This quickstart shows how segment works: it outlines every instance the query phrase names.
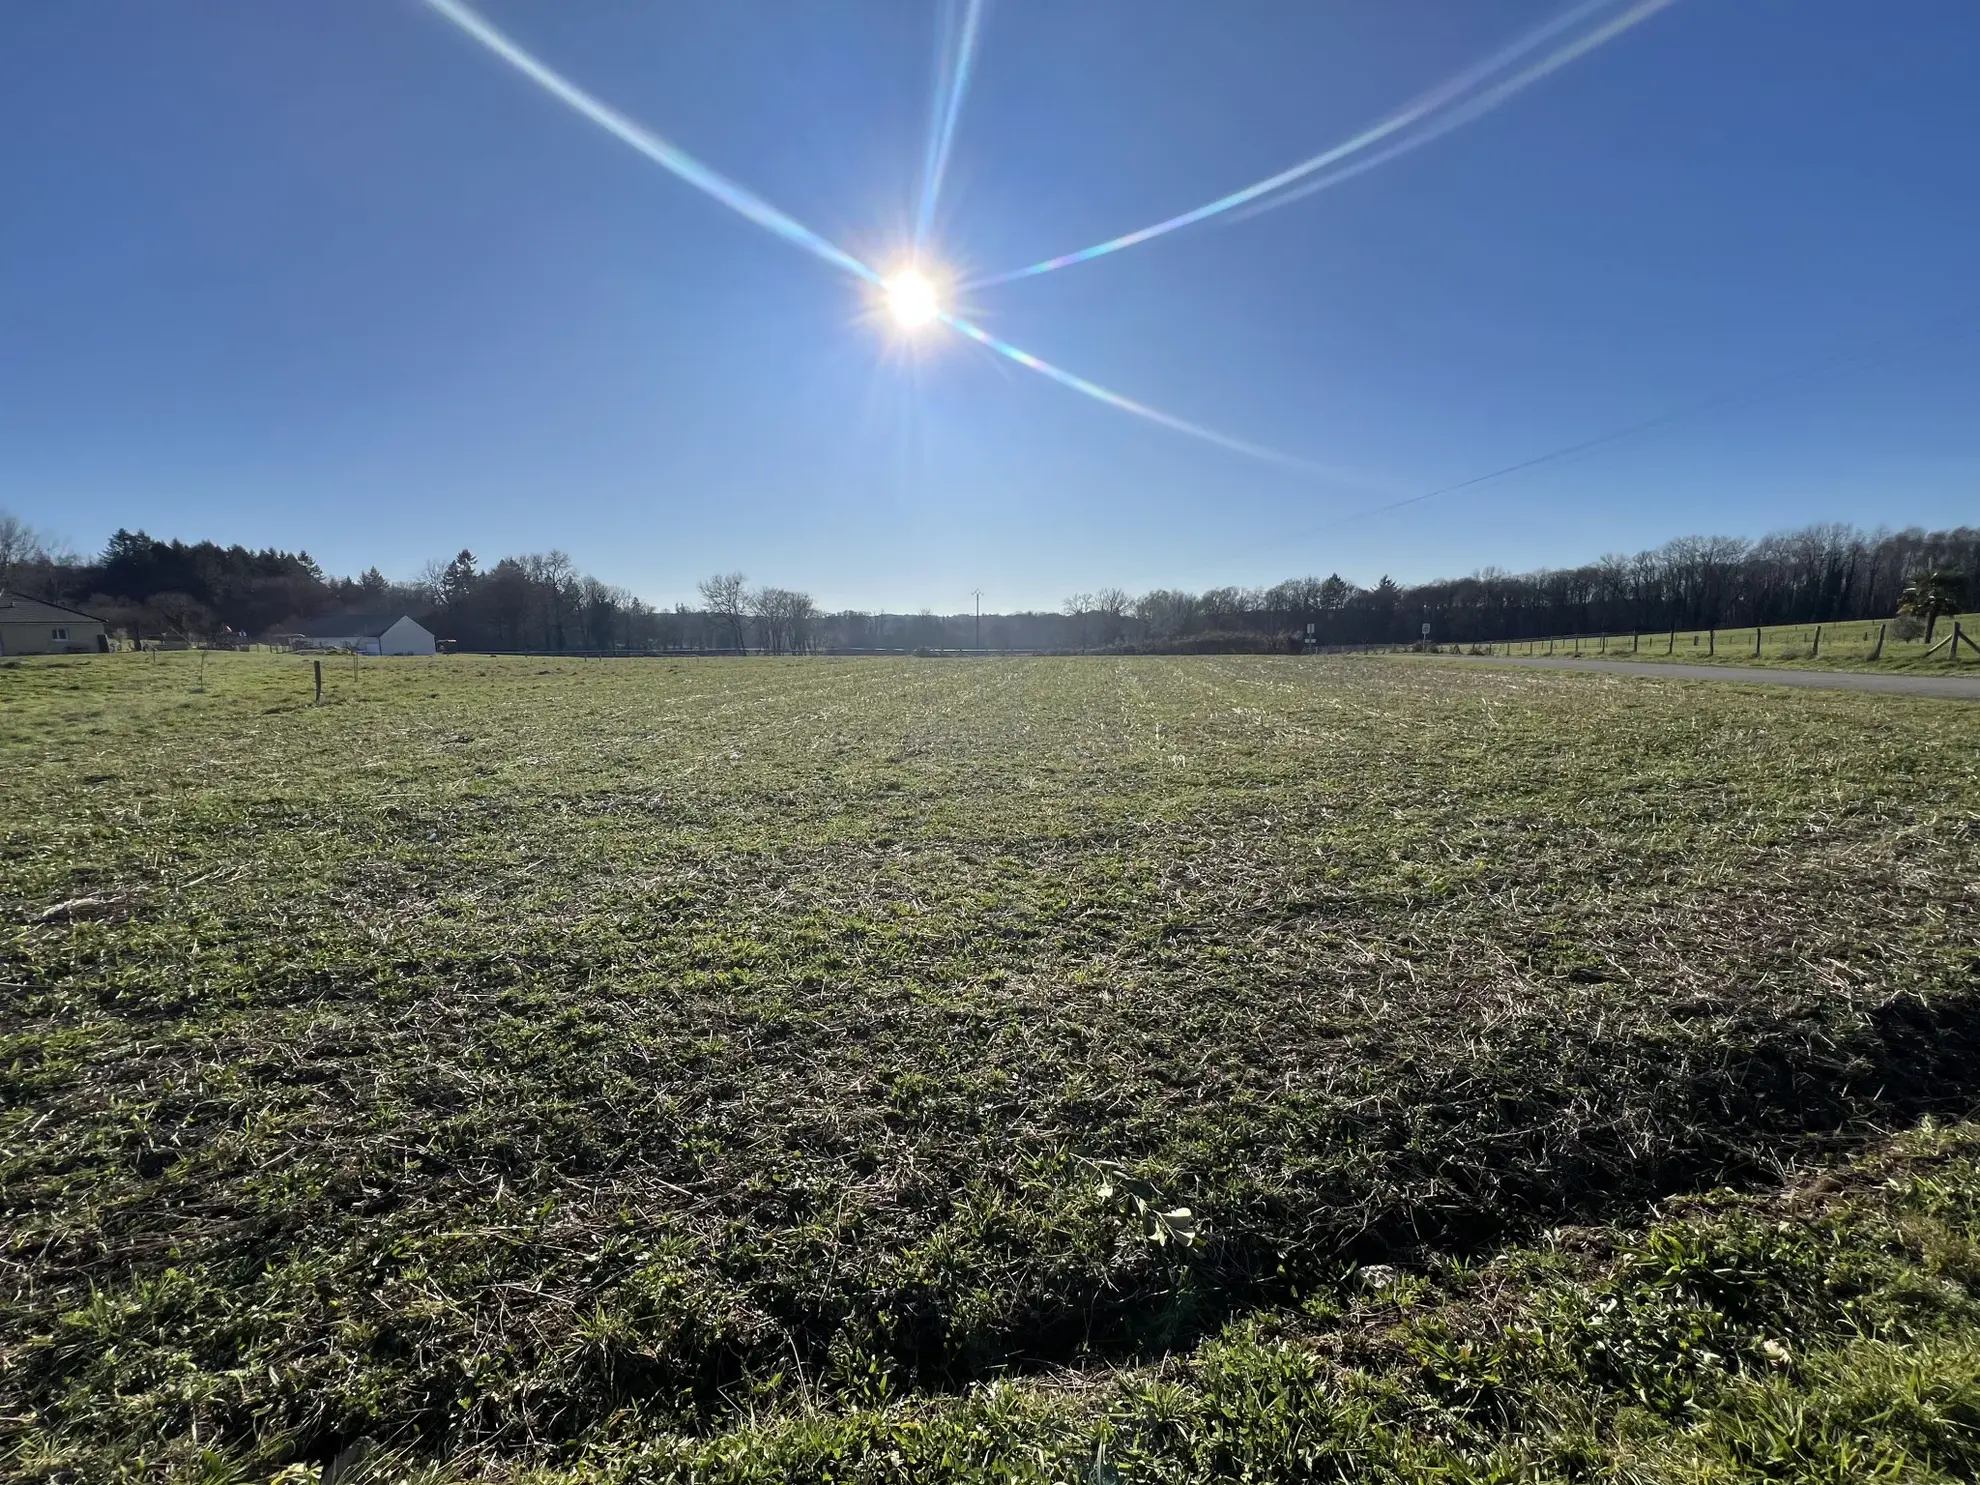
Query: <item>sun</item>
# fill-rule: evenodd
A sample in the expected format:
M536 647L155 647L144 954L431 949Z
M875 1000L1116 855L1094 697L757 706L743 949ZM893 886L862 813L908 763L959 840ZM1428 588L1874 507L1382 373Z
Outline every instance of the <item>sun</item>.
M914 269L907 269L886 280L884 290L888 309L899 328L909 331L921 329L940 315L941 308L935 287L925 275Z

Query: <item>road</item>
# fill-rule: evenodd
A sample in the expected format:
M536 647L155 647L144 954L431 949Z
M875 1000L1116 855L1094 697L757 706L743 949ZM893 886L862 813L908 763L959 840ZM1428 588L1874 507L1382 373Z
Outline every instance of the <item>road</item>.
M1810 670L1560 657L1455 657L1479 664L1579 670L1668 679L1697 679L1806 688L1896 694L1980 702L1980 674L1967 676Z

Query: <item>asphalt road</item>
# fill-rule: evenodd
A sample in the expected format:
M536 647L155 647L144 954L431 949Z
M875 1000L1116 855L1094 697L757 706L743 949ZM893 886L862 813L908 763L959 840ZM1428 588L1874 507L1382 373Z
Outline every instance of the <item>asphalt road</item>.
M1447 657L1478 664L1580 670L1668 679L1696 679L1833 690L1897 694L1980 702L1980 675L1940 675L1807 670L1562 657Z

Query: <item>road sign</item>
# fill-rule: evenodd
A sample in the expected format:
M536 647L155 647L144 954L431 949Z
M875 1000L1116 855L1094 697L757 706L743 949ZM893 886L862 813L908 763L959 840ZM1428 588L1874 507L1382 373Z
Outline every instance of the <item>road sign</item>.
M1421 626L1421 635L1426 638L1431 634L1431 624L1425 621Z

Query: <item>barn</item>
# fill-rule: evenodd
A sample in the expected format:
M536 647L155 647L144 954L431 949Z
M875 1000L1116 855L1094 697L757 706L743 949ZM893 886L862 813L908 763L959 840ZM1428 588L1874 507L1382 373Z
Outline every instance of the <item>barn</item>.
M411 618L402 614L385 613L381 614L349 614L326 616L301 625L294 638L294 647L300 650L346 650L368 655L432 655L436 653L435 635Z
M108 648L107 627L103 621L73 608L16 594L0 593L0 656L94 652Z

